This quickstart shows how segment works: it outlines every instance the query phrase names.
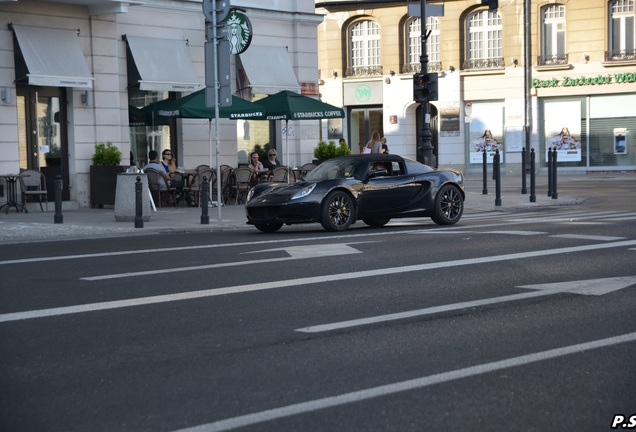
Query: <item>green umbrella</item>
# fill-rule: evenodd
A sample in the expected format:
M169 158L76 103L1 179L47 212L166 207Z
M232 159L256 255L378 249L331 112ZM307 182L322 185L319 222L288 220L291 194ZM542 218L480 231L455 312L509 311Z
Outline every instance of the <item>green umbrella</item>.
M205 118L210 119L215 118L215 109L206 106L205 97L205 89L203 89L175 100L165 100L153 103L142 108L142 111L156 118ZM232 95L232 105L229 107L219 107L219 117L223 118L238 119L265 119L265 112L263 107Z
M300 120L340 118L344 118L345 114L343 109L323 102L317 99L299 94L288 90L285 90L258 100L256 103L264 107L267 114L266 117L269 120L286 120L286 129L289 120ZM289 164L288 134L286 134L286 164Z
M165 100L153 103L141 109L145 112L160 124L162 119L177 118L204 118L209 120L210 167L212 163L212 119L216 117L215 108L206 107L205 94L205 89L200 90L175 100ZM233 119L265 119L265 112L263 107L232 95L232 105L229 107L219 107L219 117ZM219 159L218 126L217 128L216 163L217 174L220 174ZM219 180L217 183L217 196L221 197L221 185ZM218 219L221 220L221 206L218 204Z

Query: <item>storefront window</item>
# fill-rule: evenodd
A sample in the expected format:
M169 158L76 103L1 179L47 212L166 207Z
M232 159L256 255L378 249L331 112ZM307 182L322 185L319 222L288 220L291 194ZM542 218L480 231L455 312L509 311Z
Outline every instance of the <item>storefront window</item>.
M149 104L169 98L169 92L149 91L143 91L135 89L129 89L129 114L130 136L131 149L130 160L124 159L121 163L135 165L142 167L148 162L148 151L155 150L160 154L164 149L173 147L171 141L171 126L176 128L176 121L172 120L167 124L160 124L165 122L146 116L140 109ZM176 148L172 150L177 157L176 159L178 166L180 163Z

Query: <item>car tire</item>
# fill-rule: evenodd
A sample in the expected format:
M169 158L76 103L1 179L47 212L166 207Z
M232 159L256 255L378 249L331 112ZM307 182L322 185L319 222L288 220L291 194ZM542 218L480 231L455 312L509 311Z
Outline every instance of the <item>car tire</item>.
M379 228L387 224L390 220L390 218L385 218L383 219L363 219L363 222L367 225L375 228Z
M350 226L354 218L354 207L352 198L346 193L342 191L334 191L327 195L327 196L323 202L320 222L324 229L328 231L344 231Z
M444 185L438 192L435 199L435 207L431 218L437 225L452 225L459 221L463 213L464 204L460 190L456 186L450 185Z
M267 224L255 224L255 227L260 231L266 233L272 233L276 232L281 228L283 224L281 223L271 223Z

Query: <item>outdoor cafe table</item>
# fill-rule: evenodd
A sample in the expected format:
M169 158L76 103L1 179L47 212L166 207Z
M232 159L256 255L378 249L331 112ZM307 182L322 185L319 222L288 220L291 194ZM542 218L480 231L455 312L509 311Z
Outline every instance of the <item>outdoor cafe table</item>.
M23 211L26 213L28 213L27 209L22 205L17 202L17 183L18 179L26 176L22 174L2 174L0 176L6 180L7 188L7 201L4 205L0 206L0 213L4 208L7 215L11 207L16 208L17 212Z

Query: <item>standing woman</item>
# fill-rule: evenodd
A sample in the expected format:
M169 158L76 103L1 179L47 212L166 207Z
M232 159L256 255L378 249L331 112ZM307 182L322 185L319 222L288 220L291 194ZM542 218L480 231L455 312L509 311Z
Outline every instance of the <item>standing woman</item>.
M363 151L364 154L373 153L379 153L381 148L381 137L379 132L375 130L372 134L371 138L366 145Z

